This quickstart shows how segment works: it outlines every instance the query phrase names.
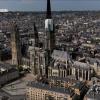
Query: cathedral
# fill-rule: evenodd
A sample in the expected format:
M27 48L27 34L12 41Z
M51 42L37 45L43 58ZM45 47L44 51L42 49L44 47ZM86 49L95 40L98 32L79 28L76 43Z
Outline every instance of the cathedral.
M48 0L47 3L47 9L45 23L45 33L44 33L45 35L43 43L43 47L40 47L39 42L39 38L37 29L35 23L34 24L34 36L35 38L32 42L32 46L29 47L30 55L30 62L31 70L34 75L40 75L44 76L46 75L47 77L48 71L48 66L50 62L51 56L52 53L55 47L55 36L54 29L54 25L51 13L51 9L50 0Z
M56 50L55 37L55 29L53 19L52 20L51 7L50 0L47 0L47 8L45 22L45 31L44 35L45 34L42 48L40 45L40 42L36 25L35 24L34 22L34 36L35 38L31 41L32 45L33 46L29 46L30 58L30 65L31 71L33 75L41 76L45 76L49 78L50 77L55 77L66 78L68 76L75 77L76 80L81 80L79 81L86 80L91 80L91 75L92 77L93 69L89 66L88 68L88 64L84 64L80 62L76 61L78 62L73 61L71 57L68 53L69 52L65 51Z
M12 64L14 65L21 66L29 66L32 74L35 76L44 76L49 78L54 77L66 78L68 76L75 77L77 81L78 80L82 81L83 80L91 80L92 75L93 73L93 69L89 64L76 61L73 61L70 55L67 51L56 50L55 35L55 29L53 20L51 12L51 7L50 0L47 0L47 8L45 22L44 20L45 25L45 29L43 42L41 44L39 37L39 33L37 29L37 27L35 21L33 25L34 29L34 39L32 36L30 40L30 44L28 49L29 59L23 58L21 54L21 45L18 28L17 25L14 24L13 27L13 31L11 36L12 40L11 45L12 43ZM28 62L28 65L27 64Z

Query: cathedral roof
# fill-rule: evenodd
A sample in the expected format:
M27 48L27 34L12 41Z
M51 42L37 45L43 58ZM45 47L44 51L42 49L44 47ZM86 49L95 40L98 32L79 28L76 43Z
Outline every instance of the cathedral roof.
M56 50L54 50L52 54L52 58L54 58L56 60L61 60L65 61L70 59L70 57L68 53L64 51Z

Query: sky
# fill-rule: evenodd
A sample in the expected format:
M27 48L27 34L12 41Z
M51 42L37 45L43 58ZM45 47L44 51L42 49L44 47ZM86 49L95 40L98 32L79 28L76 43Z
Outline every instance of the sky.
M100 0L51 0L52 7L52 11L67 10L100 10ZM10 11L45 11L46 9L46 0L0 0L0 9L8 9Z

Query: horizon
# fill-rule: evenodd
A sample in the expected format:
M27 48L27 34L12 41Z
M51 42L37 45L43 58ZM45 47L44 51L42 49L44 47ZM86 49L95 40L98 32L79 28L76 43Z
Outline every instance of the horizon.
M100 0L94 0L96 1L92 0L83 0L85 1L81 0L51 0L52 11L89 11L87 10L92 11L100 11ZM0 0L0 9L8 9L10 11L35 11L33 12L41 11L45 11L46 9L46 0L12 0L14 1L10 0Z

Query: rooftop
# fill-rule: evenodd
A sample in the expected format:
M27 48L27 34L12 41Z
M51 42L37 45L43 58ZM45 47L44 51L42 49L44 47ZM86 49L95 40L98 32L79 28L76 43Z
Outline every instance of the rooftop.
M27 85L30 87L36 88L44 90L46 90L49 91L47 90L54 92L63 93L64 94L68 94L70 95L74 92L72 90L68 88L69 89L65 89L60 87L51 87L48 85L41 83L35 82L31 82Z
M100 66L100 59L96 58L93 58L87 57L86 60L89 61L90 65L91 64L97 63L98 66Z
M54 77L50 77L47 79L52 80L52 79L55 80L68 81L68 82L71 81L76 82L77 81L75 76L70 75L72 76L67 76L67 78Z
M70 59L70 58L67 52L58 50L54 50L52 54L52 58L56 59L57 60L65 60L63 61L68 60Z
M80 62L78 61L74 61L74 67L86 69L90 69L91 68L89 64Z
M12 68L16 67L16 66L8 64L9 63L0 63L0 70L2 68L6 70L12 69Z
M93 98L96 100L100 100L100 84L94 84L94 85L90 87L89 91L87 92L86 97L94 99Z
M2 88L2 90L10 95L14 96L19 95L24 95L25 94L26 86L27 83L26 82L22 80L17 80L19 81L16 81L7 85L6 86Z
M73 85L75 86L71 86L80 90L81 90L82 87L86 85L82 82L77 82Z
M0 76L5 75L5 74L17 71L19 70L17 70L15 65L11 65L7 63L3 64L4 63L0 63Z

